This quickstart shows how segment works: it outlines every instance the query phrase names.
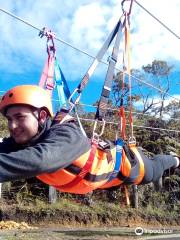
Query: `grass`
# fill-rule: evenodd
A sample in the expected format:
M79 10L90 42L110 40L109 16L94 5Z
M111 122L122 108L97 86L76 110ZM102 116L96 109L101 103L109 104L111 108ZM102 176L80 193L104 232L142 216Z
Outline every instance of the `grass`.
M68 194L60 194L56 203L51 204L47 203L49 199L34 195L25 189L24 192L20 192L16 194L17 198L16 202L10 204L6 203L7 200L1 201L2 216L5 216L16 221L24 219L30 223L36 222L36 224L40 223L58 223L62 225L65 224L84 226L90 225L103 226L126 226L130 224L138 224L138 221L146 223L151 222L152 224L158 222L164 224L165 222L170 224L179 224L179 220L180 209L178 204L171 204L167 202L169 197L167 192L154 192L150 186L143 187L139 187L139 208L137 209L127 206L123 195L119 191L116 199L110 201L105 193L103 196L102 192L98 192L92 196L93 204L90 206L85 205L82 200L83 198Z

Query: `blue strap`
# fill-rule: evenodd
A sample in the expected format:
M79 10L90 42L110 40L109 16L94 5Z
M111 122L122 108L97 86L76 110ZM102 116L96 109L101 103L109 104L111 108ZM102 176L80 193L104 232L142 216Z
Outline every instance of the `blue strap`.
M66 105L66 98L65 97L63 84L61 85L57 85L57 89L59 101L60 108L61 108Z
M116 142L116 160L114 169L111 176L110 177L108 181L109 182L113 180L113 179L117 177L117 175L119 172L122 160L122 154L123 144L123 140L121 139L117 139Z
M57 59L55 59L55 70L54 68L55 74L55 78L58 94L58 95L60 106L61 107L65 105L66 105L66 99L69 99L70 95L71 95L70 92L67 82L61 69Z
M67 99L69 99L71 95L67 82L62 71L60 67L60 65L57 59L55 57L55 66L54 64L55 78L56 84L58 95L60 107L61 110L63 108L61 107L66 107L67 101ZM84 136L86 136L85 130L84 129L82 125L77 112L76 109L73 109L73 110L76 114L77 119L79 124L79 126Z

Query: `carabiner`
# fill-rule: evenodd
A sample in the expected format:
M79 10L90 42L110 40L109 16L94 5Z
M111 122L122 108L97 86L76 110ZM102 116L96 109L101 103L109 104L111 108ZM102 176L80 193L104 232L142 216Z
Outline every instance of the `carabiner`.
M122 12L125 14L127 14L128 17L131 13L133 0L123 0L121 3ZM127 10L125 10L124 6L124 2L126 2L127 1L131 1L128 12Z
M130 144L136 145L136 138L134 136L130 136L132 137L129 137L128 142L130 145L132 145Z
M55 55L55 53L56 51L54 42L53 37L47 37L47 52L49 57L51 55L51 51L54 57ZM48 42L51 41L51 43Z
M95 132L95 131L97 127L98 120L95 120L93 131L93 135L92 139L94 139L98 141L99 141L99 137L102 136L103 132L104 134L105 124L106 123L104 119L102 119L102 126L101 130L99 134Z
M56 52L54 41L55 33L50 30L49 30L45 27L43 27L41 31L39 33L40 38L43 38L44 36L47 37L47 52L49 57L51 54L51 52L53 52L53 56L55 56L55 52ZM51 44L48 42L51 41Z
M71 95L68 100L68 102L71 107L70 108L70 112L73 110L74 106L78 104L80 100L81 95L81 91L80 93L78 88L76 88ZM78 94L76 98L75 99L75 100L72 99L73 97L76 93Z
M40 31L38 35L39 35L41 39L43 37L46 36L48 38L54 38L55 37L55 33L50 30L49 30L45 27L43 27L41 31Z

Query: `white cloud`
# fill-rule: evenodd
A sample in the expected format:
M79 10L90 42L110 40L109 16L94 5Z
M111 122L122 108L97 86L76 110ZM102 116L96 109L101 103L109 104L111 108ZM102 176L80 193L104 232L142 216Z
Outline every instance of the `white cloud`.
M80 7L76 12L75 12L73 24L72 23L70 35L72 40L75 45L81 47L85 50L88 46L90 49L96 49L100 47L101 47L102 40L104 36L103 31L99 30L105 27L105 19L103 15L103 10L98 2L94 3Z
M134 3L133 10L137 9L138 13L133 14L132 10L132 26L135 30L135 33L131 35L132 56L133 60L133 64L139 67L143 65L147 64L151 62L155 59L162 59L167 61L173 59L180 62L180 57L177 49L179 49L179 40L149 15ZM171 4L167 1L158 0L145 1L139 0L139 2L160 20L165 24L172 30L179 34L180 34L180 28L176 21L176 17L177 17L180 10L179 0L172 1Z
M159 108L161 105L162 99L157 95L152 96L154 97L149 97L149 98L146 104L151 104L153 101L153 106L145 113L151 115L158 118L159 116ZM171 102L175 101L176 103L179 99L180 102L180 94L175 94L171 97L167 96L163 103L164 108L165 107L168 106ZM133 104L133 108L134 107L139 110L142 110L144 105L142 100L139 100ZM162 116L164 120L167 120L171 118L172 116L172 112L168 111L170 112L163 112Z
M46 26L55 31L58 37L87 52L93 55L97 53L103 43L109 32L113 27L121 14L121 3L117 0L101 0L97 1L83 0L47 0L49 1L39 0L34 1L32 0L6 1L0 0L0 7L4 8L11 12L28 21L39 28ZM0 64L0 68L7 71L24 73L30 64L32 68L42 66L46 56L45 47L45 40L39 39L37 31L0 12L0 17L1 37L0 41L1 47ZM133 3L131 22L132 32L131 36L132 60L132 68L136 68L152 62L156 58L160 59L180 62L179 47L179 40L165 29L151 17L146 13L135 3ZM180 34L180 27L177 23L177 19L179 15L180 8L180 4L179 0L174 0L170 2L162 0L154 0L148 1L139 0L140 3L178 34ZM89 65L92 61L92 59L80 53L61 43L57 43L58 56L61 60L62 65L66 72L72 71L69 73L70 79L76 79L84 74ZM118 59L121 61L121 57Z

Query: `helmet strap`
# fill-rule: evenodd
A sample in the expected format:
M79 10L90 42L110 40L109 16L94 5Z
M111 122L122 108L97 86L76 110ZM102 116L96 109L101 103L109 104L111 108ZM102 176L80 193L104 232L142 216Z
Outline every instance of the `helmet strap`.
M37 110L33 111L33 114L36 119L37 119L39 126L39 132L41 132L41 131L44 127L44 125L48 117L48 116L47 112L43 109L35 109Z

